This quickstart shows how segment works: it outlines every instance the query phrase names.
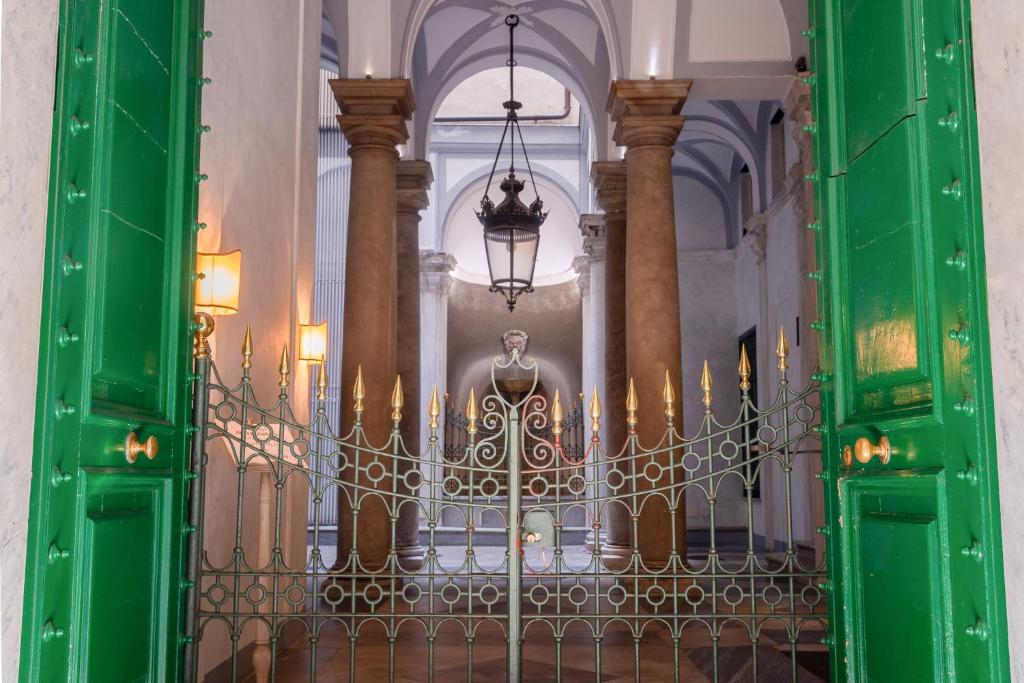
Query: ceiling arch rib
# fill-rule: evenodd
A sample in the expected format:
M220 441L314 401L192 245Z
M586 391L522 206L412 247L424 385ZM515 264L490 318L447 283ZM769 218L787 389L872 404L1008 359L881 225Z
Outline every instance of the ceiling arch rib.
M609 63L608 81L616 79L622 71L620 52L615 24L603 0L582 0L582 6L578 3L567 0L539 0L530 4L534 14L553 8L566 9L587 17L596 23L600 31L601 41ZM401 40L402 49L401 60L402 69L401 76L411 78L415 76L414 64L416 49L424 22L431 13L438 11L449 5L457 5L443 0L415 0L415 4L409 14ZM488 9L513 12L518 8L516 4L502 2ZM473 1L472 6L478 8L479 4ZM582 11L584 6L589 12Z
M754 193L754 212L762 212L765 207L765 193L760 190L764 180L764 161L762 155L758 154L758 147L755 140L749 138L745 132L734 128L720 119L706 116L688 115L679 140L685 144L688 140L700 141L717 140L732 147L748 167L753 185L758 191Z
M728 178L723 174L713 160L694 146L678 142L675 146L677 153L673 159L672 168L673 175L688 177L701 183L716 197L723 213L725 230L725 244L730 248L736 244L737 226L736 194L731 169ZM732 156L736 157L735 149L729 148L732 152ZM723 145L720 141L715 145Z

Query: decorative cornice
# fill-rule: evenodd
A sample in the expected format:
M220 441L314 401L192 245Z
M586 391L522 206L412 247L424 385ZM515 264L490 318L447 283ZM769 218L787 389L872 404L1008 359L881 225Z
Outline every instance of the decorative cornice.
M397 165L396 176L397 193L396 197L398 213L418 214L429 206L429 200L428 191L434 180L430 162L419 160L400 160Z
M589 295L591 271L591 260L590 256L585 255L575 257L572 263L573 271L577 273L576 283L583 297Z
M454 256L447 253L430 250L420 250L420 287L422 292L435 292L447 297L453 282L453 279L450 274L455 268L457 263Z
M667 80L615 80L611 85L606 109L615 124L613 139L616 144L633 149L652 146L670 148L676 142L684 121L681 111L688 96L692 81L680 79Z
M399 144L404 144L408 139L407 121L415 109L415 104L411 82L407 79L332 79L330 85L341 112L338 116L339 124L350 146L350 155L369 148L392 150Z

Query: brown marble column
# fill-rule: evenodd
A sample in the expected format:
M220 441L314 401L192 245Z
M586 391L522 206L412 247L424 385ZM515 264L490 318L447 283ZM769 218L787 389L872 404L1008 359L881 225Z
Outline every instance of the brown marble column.
M408 139L406 123L415 108L410 80L402 79L332 79L331 86L340 109L339 124L350 146L351 177L346 264L342 374L342 432L347 431L356 419L351 394L361 364L366 394L362 418L366 435L372 445L379 447L386 443L391 427L390 399L397 372L396 302L397 298L396 194L397 146ZM385 565L390 546L391 522L380 499L366 498L356 515L344 494L339 495L339 534L337 567L345 566L356 553L364 570L379 570ZM360 568L349 564L349 571ZM349 453L352 462L357 454Z
M638 444L647 449L657 446L665 431L662 392L667 371L678 397L681 393L682 380L679 285L671 163L674 145L684 123L681 113L691 82L678 80L613 81L607 108L616 125L613 136L615 144L626 147L627 203L625 321L627 375L634 379L639 402ZM637 524L636 544L647 568L664 567L674 546L685 562L685 507L681 500L673 516L664 501L648 500ZM660 464L669 464L669 453L658 456ZM683 414L677 405L676 415Z
M616 458L626 441L626 412L625 407L627 386L626 349L626 279L627 174L625 161L603 161L592 164L591 179L596 191L597 204L605 213L605 382L604 410L607 439L605 449L609 458ZM600 551L607 568L620 571L627 566L631 552L631 525L627 509L618 503L606 506L602 524L605 531L605 541Z
M398 372L402 379L406 406L401 425L401 434L407 452L417 459L421 455L420 432L420 416L426 408L420 386L420 272L419 239L420 212L429 206L428 190L434 179L429 162L418 160L403 160L398 162L397 177L397 317L398 321L397 362ZM419 541L419 508L413 501L401 505L398 524L396 552L400 566L406 571L414 571L422 567L425 552ZM417 465L411 462L403 462L399 469L402 473ZM419 492L414 490L408 492L415 497Z

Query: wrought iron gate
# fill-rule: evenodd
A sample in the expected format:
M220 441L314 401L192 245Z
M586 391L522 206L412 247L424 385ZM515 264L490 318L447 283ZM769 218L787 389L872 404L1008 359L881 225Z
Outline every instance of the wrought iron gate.
M227 387L210 359L204 336L197 339L191 524L196 526L190 556L187 668L193 680L471 680L695 680L820 680L827 626L825 568L794 537L792 472L819 454L815 386L797 392L788 385L785 340L778 347L779 386L772 406L759 412L749 397L749 364L744 351L739 363L740 412L725 424L714 417L712 382L706 367L701 383L704 418L695 436L683 438L674 424L674 390L665 383L664 437L655 445L638 444L639 410L631 382L627 410L628 438L621 450L607 451L599 436L602 411L596 389L588 407L589 435L584 452L567 458L563 442L565 417L561 399L537 394L537 367L516 353L494 362L491 377L511 367L532 373L534 387L513 399L498 389L466 407L466 442L459 453L446 452L436 387L428 405L430 438L422 454L407 453L400 432L404 402L399 381L392 393L391 430L384 443L373 444L363 424L365 394L383 387L354 387L356 422L345 435L333 434L325 410L321 368L319 405L309 421L297 421L289 398L287 350L281 360L278 398L266 407L256 400L250 376L252 348L247 332L240 383ZM708 505L707 538L666 537L667 561L649 562L636 543L637 529L651 518L654 499L674 518L686 505L687 495ZM753 484L772 470L786 520L782 543L769 548L758 539ZM291 499L321 504L332 487L346 503L350 534L307 527L305 509L293 514ZM728 487L741 492L736 504L746 507L746 526L739 530L725 529L716 517ZM586 546L565 542L566 520L582 510L594 532ZM626 552L606 553L613 507L625 524ZM410 520L418 521L422 560L399 551ZM389 538L359 537L368 516L385 515ZM438 533L454 517L461 520L465 538L458 546L445 545ZM484 526L501 528L498 544L479 539ZM375 559L365 551L372 543L386 551Z

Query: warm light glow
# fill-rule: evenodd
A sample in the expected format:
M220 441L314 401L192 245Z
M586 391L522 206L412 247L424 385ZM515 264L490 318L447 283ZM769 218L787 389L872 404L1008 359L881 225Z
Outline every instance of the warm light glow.
M327 321L316 324L300 324L299 339L299 353L298 357L300 361L319 362L325 360L327 347Z
M199 252L197 256L196 271L199 276L196 281L195 300L196 311L202 311L215 315L230 315L238 312L240 282L241 250L236 250L225 254L216 254Z

